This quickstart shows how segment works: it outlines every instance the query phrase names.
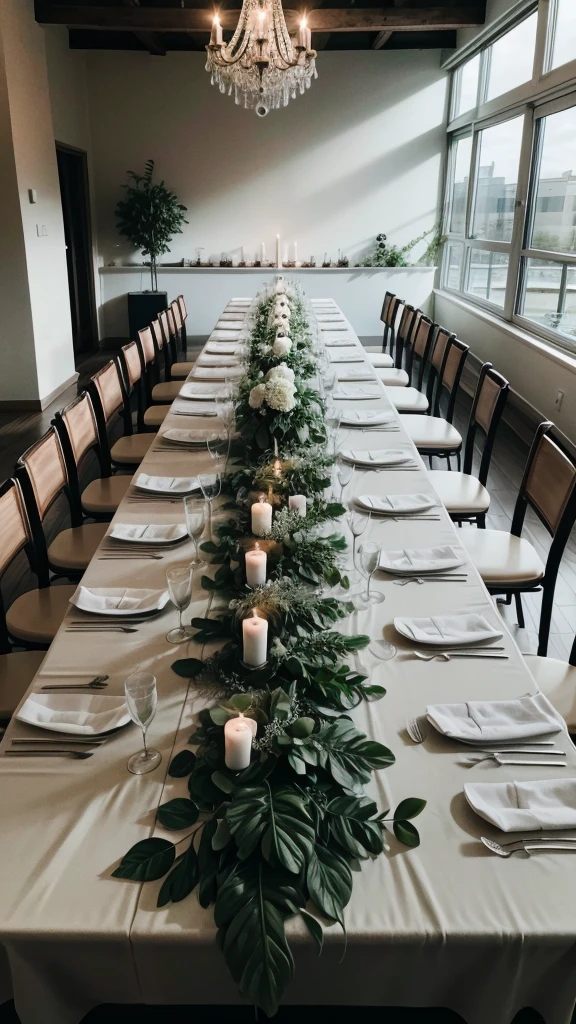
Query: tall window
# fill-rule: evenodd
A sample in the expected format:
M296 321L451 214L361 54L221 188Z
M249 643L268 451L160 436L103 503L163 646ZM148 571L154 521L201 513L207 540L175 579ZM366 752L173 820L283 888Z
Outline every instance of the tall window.
M506 319L576 350L576 0L537 0L524 16L466 60L454 72L444 230L447 237L443 252L442 286Z

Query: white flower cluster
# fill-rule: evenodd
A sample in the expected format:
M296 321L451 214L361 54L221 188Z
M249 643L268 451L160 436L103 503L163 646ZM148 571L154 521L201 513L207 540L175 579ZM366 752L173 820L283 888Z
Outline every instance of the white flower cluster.
M292 340L287 336L277 336L272 348L273 356L280 357L286 356L290 351L292 347Z
M259 409L265 403L272 409L283 412L289 412L296 406L294 375L294 371L284 364L280 365L269 370L264 379L264 382L257 385L249 392L249 404L252 409Z

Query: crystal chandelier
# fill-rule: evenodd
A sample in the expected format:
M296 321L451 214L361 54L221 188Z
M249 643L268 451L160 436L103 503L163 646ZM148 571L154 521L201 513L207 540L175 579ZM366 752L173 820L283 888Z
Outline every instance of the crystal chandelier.
M243 0L243 5L234 35L228 45L223 42L222 29L218 15L214 19L210 42L207 46L206 70L210 71L212 84L218 85L222 93L234 94L236 104L255 109L257 116L265 116L270 109L286 106L291 98L303 93L317 76L315 65L316 50L311 49L311 33L305 18L301 22L297 37L291 40L286 24L281 0Z

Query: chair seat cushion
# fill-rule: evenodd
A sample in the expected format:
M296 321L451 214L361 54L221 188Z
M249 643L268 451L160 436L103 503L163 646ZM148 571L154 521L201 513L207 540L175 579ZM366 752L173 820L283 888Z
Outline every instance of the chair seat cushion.
M195 365L195 361L174 362L169 373L173 379L180 379L187 378Z
M75 585L53 586L29 591L18 597L7 611L6 620L9 633L14 639L47 646L52 642L69 607L70 600L76 589Z
M10 718L24 696L37 672L40 668L45 655L45 651L26 651L0 655L0 719Z
M376 374L383 383L387 386L403 388L409 386L409 376L405 370L396 368L379 368L375 367Z
M138 465L142 460L146 454L156 435L153 433L145 433L122 436L113 446L111 450L111 457L114 462L122 464Z
M401 416L401 423L418 449L422 451L440 449L444 449L457 452L462 446L462 437L453 425L440 417L432 417L412 416Z
M553 706L564 719L570 733L576 733L576 668L565 662L550 658L533 655L525 655L525 661L540 690L550 701Z
M153 402L162 403L168 403L174 401L178 396L182 386L182 381L170 381L156 384L152 390L152 398Z
M517 537L505 531L487 530L479 530L471 528L459 530L459 538L466 549L485 583L493 585L500 583L507 585L536 582L544 575L545 568L535 549L526 539Z
M131 477L127 475L116 475L109 477L96 479L91 482L82 493L82 507L86 512L98 515L110 515L114 514L123 498L131 482Z
M386 394L396 409L400 412L406 411L416 414L424 414L428 409L429 405L427 397L415 388L411 387L386 387ZM414 419L423 417L415 415Z
M383 353L379 349L376 353L371 353L370 349L365 350L368 354L367 361L371 363L376 368L393 368L394 364L392 357L390 355Z
M152 405L144 412L144 424L147 426L160 426L163 422L171 407L170 405Z
M441 470L429 471L429 478L440 499L449 513L462 513L479 514L487 511L490 504L490 495L486 489L475 476L466 474Z
M82 572L86 569L108 528L108 523L102 523L88 524L65 530L58 534L48 549L48 558L51 567L57 571L64 570L71 570L75 572Z

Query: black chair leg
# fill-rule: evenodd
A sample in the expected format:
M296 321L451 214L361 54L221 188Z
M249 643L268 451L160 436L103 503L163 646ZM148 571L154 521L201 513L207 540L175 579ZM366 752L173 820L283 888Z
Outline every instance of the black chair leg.
M551 626L551 620L553 608L554 590L555 578L554 581L543 587L540 622L539 629L538 655L543 657L547 655L548 645Z
M486 515L487 514L483 513L476 516L476 522L478 529L486 529Z
M457 461L457 469L459 473L461 470L461 454L459 451L456 455Z
M516 592L514 596L515 600L518 624L520 628L525 628L525 622L523 610L521 592Z

